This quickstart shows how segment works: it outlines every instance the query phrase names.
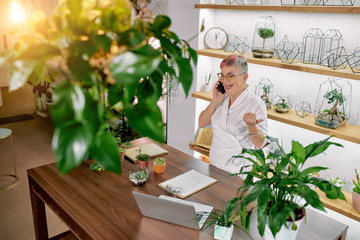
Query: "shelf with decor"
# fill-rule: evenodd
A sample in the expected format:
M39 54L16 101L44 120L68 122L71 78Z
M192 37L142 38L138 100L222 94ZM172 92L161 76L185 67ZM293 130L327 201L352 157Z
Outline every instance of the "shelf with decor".
M360 14L360 7L348 6L306 6L284 5L279 6L263 5L229 5L207 4L195 4L195 8L202 9L228 10L252 11L279 11L298 12L302 12L325 13L332 13L353 14Z
M355 125L347 123L347 124L336 129L332 129L315 124L314 115L310 114L303 118L297 115L293 109L286 113L278 113L272 108L268 110L268 118L277 121L281 122L295 126L313 131L327 135L334 135L338 138L342 139L359 144L360 144L360 126ZM207 101L212 101L212 92L207 93L201 92L196 92L192 93L192 97L200 99Z
M262 58L254 58L251 53L245 53L244 55L249 63L279 68L287 69L297 71L312 73L331 76L344 78L356 80L360 80L360 74L353 73L350 68L335 70L322 66L313 64L295 63L290 64L282 62L277 58L270 58L266 59ZM199 55L217 58L221 58L222 59L229 55L234 54L231 52L227 52L223 50L203 49L195 50Z

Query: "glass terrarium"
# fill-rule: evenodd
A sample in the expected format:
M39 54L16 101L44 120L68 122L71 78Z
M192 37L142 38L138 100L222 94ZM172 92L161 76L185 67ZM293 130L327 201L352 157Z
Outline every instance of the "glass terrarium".
M289 96L290 95L283 94L279 94L281 95L278 95L274 98L273 103L274 110L279 113L286 113L290 111L292 106L291 100Z
M278 43L276 47L276 51L278 55L280 60L283 62L290 63L294 63L299 61L303 53L304 49L302 42L297 44L291 41L289 41L287 35L285 35L285 37Z
M246 37L239 37L233 34L229 34L228 36L228 40L227 44L224 48L224 51L243 54L247 52L250 48Z
M336 51L336 50L340 51L342 46L343 46L343 37L339 30L335 29L329 29L322 35L321 40L321 45L319 63L320 63L327 52L331 50ZM334 54L338 54L340 53L336 53Z
M275 47L275 24L274 20L272 16L265 16L259 18L256 23L252 45L252 51L253 57L258 58L272 58L274 53Z
M338 69L342 69L346 68L347 64L347 60L351 54L349 53L351 52L344 47L342 47L340 48L332 49L326 52L325 54L319 63L321 65L326 66L334 70Z
M322 35L323 35L322 31L318 28L309 28L311 29L307 30L303 37L304 53L302 60L303 63L317 64L319 62L321 43Z
M360 73L360 47L357 47L352 54L346 59L349 66L353 72L354 73Z
M326 5L331 6L353 6L356 0L322 0L325 2L322 4Z
M264 102L266 105L266 110L271 109L271 106L272 102L271 102L273 90L273 85L269 78L260 78L255 90L256 95L260 97Z
M316 124L335 129L340 126L345 125L348 120L350 116L351 107L352 87L350 83L341 78L330 78L320 85L314 111L315 119Z
M303 101L295 105L295 111L297 114L299 116L303 118L307 116L309 114L311 114L311 108L310 103L306 102L307 101Z

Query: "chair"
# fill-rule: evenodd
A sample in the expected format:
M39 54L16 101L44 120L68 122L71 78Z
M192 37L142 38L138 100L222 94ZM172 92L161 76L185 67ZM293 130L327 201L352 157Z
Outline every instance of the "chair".
M190 142L189 146L190 148L191 149L200 153L204 155L209 156L209 153L212 140L213 133L212 132L212 128L200 128L197 134L195 142Z
M9 184L7 184L4 186L0 186L0 190L9 189L17 185L19 180L19 178L17 174L16 165L15 161L14 148L12 136L12 130L5 128L0 128L0 140L6 139L6 138L10 137L11 148L13 161L14 173L15 174L2 174L1 173L0 178L9 177L14 178L15 180Z

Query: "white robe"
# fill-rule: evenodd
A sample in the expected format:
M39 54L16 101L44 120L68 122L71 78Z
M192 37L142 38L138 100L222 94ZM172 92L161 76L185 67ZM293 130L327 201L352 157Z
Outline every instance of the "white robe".
M243 165L247 165L251 162L240 159L231 159L232 156L240 154L243 148L249 148L253 149L257 147L251 142L247 126L243 119L244 114L250 112L256 114L256 119L262 119L263 121L256 125L264 135L267 135L267 113L265 103L257 96L247 89L245 89L229 108L229 98L228 94L211 117L211 124L213 132L213 137L209 157L210 163L216 167L231 173L237 173Z

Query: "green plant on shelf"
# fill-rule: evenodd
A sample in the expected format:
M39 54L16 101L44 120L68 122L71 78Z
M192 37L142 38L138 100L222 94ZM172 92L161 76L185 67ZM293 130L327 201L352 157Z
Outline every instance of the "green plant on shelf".
M261 99L267 104L271 104L271 100L270 102L269 97L271 86L270 84L264 84L260 86L262 87L261 88L263 91L263 95L260 96Z
M259 28L258 27L257 32L259 36L259 37L263 39L263 45L262 49L264 50L265 44L266 39L273 37L275 33L275 31L271 29L267 28Z
M204 78L205 80L205 84L209 85L210 83L211 78L211 74L209 72L208 76L206 73Z
M353 187L353 191L359 194L360 194L360 180L359 175L357 171L357 169L355 169L355 171L356 179L353 179L353 182L355 186Z

